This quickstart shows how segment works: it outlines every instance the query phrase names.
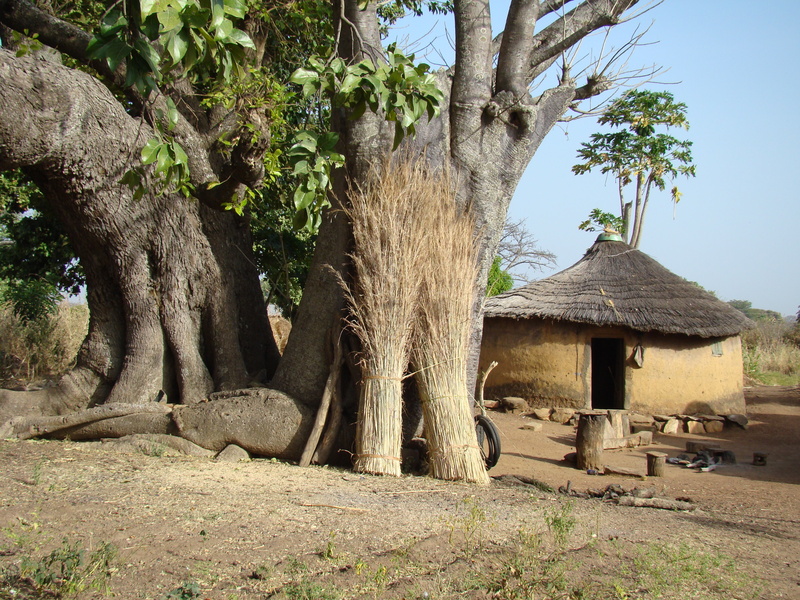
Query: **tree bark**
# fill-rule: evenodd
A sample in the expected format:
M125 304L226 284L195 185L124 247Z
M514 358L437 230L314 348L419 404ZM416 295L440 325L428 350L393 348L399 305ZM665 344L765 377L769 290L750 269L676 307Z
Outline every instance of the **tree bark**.
M603 472L602 460L604 435L607 424L607 413L585 413L580 415L576 439L577 461L577 467L581 470L594 470L598 472Z

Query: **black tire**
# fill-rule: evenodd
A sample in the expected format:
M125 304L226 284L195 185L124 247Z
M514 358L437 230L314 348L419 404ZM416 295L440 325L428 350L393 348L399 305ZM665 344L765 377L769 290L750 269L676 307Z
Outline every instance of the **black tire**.
M476 427L477 441L484 459L487 470L493 468L498 462L501 452L501 447L499 431L491 420L482 414L475 417Z

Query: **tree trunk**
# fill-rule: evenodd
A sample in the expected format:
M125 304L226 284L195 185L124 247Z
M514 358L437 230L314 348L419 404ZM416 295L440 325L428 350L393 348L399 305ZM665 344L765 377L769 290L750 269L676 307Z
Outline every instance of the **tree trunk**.
M145 123L128 115L118 101L94 77L53 63L13 57L9 52L0 50L0 169L22 167L42 189L62 223L86 272L90 322L89 332L79 354L76 372L65 377L57 388L39 401L44 410L59 412L102 402L140 403L153 401L160 390L166 391L171 402L197 403L214 391L247 386L251 373L274 368L277 355L251 255L252 247L247 222L231 212L221 212L175 194L147 194L136 202L129 188L119 182L126 171L139 164L139 150L153 133ZM203 148L189 147L196 162L207 161Z
M577 464L578 469L587 470L603 471L603 465L602 460L604 435L607 425L607 413L602 412L580 414L576 438Z

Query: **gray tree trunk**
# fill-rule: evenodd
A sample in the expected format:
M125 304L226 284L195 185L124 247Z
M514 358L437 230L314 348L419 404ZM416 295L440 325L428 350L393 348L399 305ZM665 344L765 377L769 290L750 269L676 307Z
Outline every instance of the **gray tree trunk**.
M142 120L133 118L97 79L52 62L17 57L0 49L0 169L23 168L44 191L65 228L86 272L90 318L89 333L79 353L77 369L39 401L44 411L61 412L101 402L141 403L154 400L160 389L166 391L171 401L190 404L202 401L213 391L246 387L251 373L274 367L278 359L251 255L252 247L246 220L174 194L149 194L134 202L130 189L119 182L125 172L139 163L138 152L153 132ZM202 146L187 146L197 164L209 163Z
M532 98L528 85L574 44L594 30L615 24L621 14L638 1L588 0L534 35L535 20L553 10L552 4L513 0L500 46L491 37L491 24L488 0L455 1L456 55L454 68L438 73L439 86L445 95L441 116L417 126L417 137L404 143L408 155L428 162L433 168L447 166L454 172L459 202L473 213L480 252L480 270L474 286L473 322L468 370L469 381L476 381L482 326L482 309L489 268L494 258L511 199L523 173L545 136L574 102L609 89L611 83L598 75L581 86L565 72L556 86ZM292 337L275 381L276 387L311 404L319 403L327 374L327 364L306 356L302 362L297 352L324 348L325 332L318 325L333 317L332 306L343 307L336 279L321 273L347 265L347 224L331 217L321 227L314 265L291 336L303 342L293 345ZM369 165L377 165L391 149L393 123L385 123L368 111L358 120L340 120L336 127L342 138L341 152L347 157L348 171L339 175L359 180ZM381 44L375 1L359 8L359 0L338 0L334 12L337 29L343 32L338 54L347 61L357 61L374 54ZM347 189L341 181L338 190ZM497 68L492 67L497 55Z

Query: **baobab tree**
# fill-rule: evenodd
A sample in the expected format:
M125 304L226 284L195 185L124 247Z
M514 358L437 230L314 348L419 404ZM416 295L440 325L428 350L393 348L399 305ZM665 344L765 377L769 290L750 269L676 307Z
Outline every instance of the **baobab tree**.
M273 23L266 20L280 7L260 5L246 14L237 2L195 4L209 15L204 25L168 3L169 15L153 10L134 28L132 16L105 24L96 35L25 0L0 0L4 47L13 36L36 36L37 42L69 58L69 65L0 50L0 169L21 168L46 193L85 270L91 321L75 370L35 400L6 395L3 412L63 413L95 404L152 402L163 389L173 401L196 404L213 392L247 387L259 371L269 384L308 408L319 403L329 372L327 333L344 306L338 279L348 268L349 225L336 204L347 203L347 185L360 182L398 143L397 127L383 103L349 101L331 105L331 130L337 134L336 154L344 158L344 168L331 170L333 210L322 210L318 242L298 315L283 358L277 356L253 262L248 216L229 209L262 182L274 104L256 100L275 78L255 79L274 59ZM416 94L438 110L416 115L412 130L404 129L404 155L452 170L457 201L473 213L480 251L480 271L474 283L473 342L480 340L480 298L516 185L544 137L573 105L613 89L625 75L616 63L620 51L577 72L575 46L591 33L615 26L629 16L638 0L512 0L502 33L492 38L489 0L455 0L455 63L431 76L438 93L422 86L400 93L400 102ZM366 60L377 66L385 60L378 3L338 0L329 5L309 1L301 10L332 10L334 54L317 61L321 76L329 68L352 68ZM246 58L260 69L248 73L236 71ZM130 35L124 48L112 41L120 31ZM324 48L324 44L299 44L291 37L292 48ZM205 35L191 35L191 27L206 27ZM188 28L186 35L172 32L178 25Z

